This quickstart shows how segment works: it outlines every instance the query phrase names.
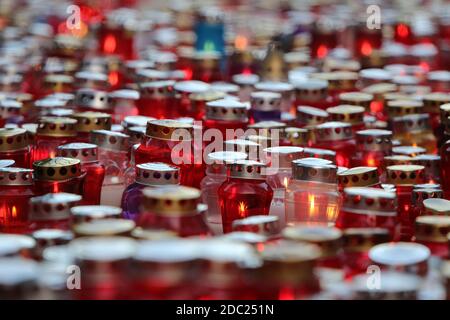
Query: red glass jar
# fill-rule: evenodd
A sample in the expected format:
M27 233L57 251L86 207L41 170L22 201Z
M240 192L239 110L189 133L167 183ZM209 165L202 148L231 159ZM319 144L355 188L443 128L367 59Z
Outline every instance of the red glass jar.
M372 94L374 98L370 105L371 114L375 115L379 120L385 120L386 118L385 111L386 113L385 101L386 103L385 96L387 94L392 93L397 91L397 85L390 83L386 83L377 83L368 85L363 87L362 92Z
M169 80L164 80L162 81L142 82L139 87L140 97L136 104L138 109L139 115L161 119L170 118L174 118L180 115L177 109L173 107L175 103L174 88L175 81Z
M398 217L401 228L400 233L400 239L405 240L410 240L413 235L413 227L416 216L414 215L414 211L412 207L412 191L415 184L424 183L424 167L416 165L394 165L386 167L386 173L387 183L395 185L398 203Z
M208 236L210 232L205 220L204 213L200 207L199 202L201 194L199 189L180 186L168 186L164 188L147 188L143 190L143 195L142 208L137 220L137 224L144 229L162 229L176 232L180 237L199 236Z
M78 112L92 111L95 112L104 112L109 114L113 113L112 99L106 91L97 90L90 88L84 88L77 90L75 94L74 109Z
M314 272L314 268L318 259L320 258L320 249L315 245L305 243L289 242L285 242L278 244L267 244L261 254L263 261L263 265L255 271L257 279L255 286L258 295L258 299L281 300L292 300L307 299L320 291L320 287L319 282Z
M39 122L35 138L32 154L32 162L49 158L52 158L56 156L57 147L60 145L73 142L76 136L75 124L78 122L75 119L58 117L44 117L39 120Z
M322 148L332 150L336 152L336 162L337 166L350 167L350 158L356 151L356 144L352 130L352 128L350 124L342 122L327 122L316 126L314 130L315 142L313 145L316 148Z
M381 188L381 185L379 173L377 167L355 167L348 169L337 173L338 180L339 184L339 190L342 192L345 188L352 187L372 187Z
M76 126L77 136L75 140L77 141L86 143L90 141L90 132L94 130L111 130L111 126L112 120L110 115L106 113L90 111L86 111L73 114L71 117L77 120Z
M450 231L450 216L428 216L426 215L424 216L417 217L415 224L415 236L416 242L420 243L426 246L430 249L432 255L437 256L443 259L447 259L449 256L449 250L448 239L447 235Z
M438 141L438 148L442 148L441 147L445 142L446 141L450 139L450 103L446 103L448 104L442 104L440 107L440 126L436 134Z
M426 149L427 153L437 153L437 141L431 129L429 115L427 114L413 114L392 118L392 126L395 139L399 141L403 145L411 145L421 147Z
M98 158L100 162L104 166L105 170L101 194L100 204L109 205L120 207L121 196L126 186L125 183L125 172L129 165L129 136L123 133L105 130L95 130L90 132L91 142L98 146Z
M312 56L319 59L324 59L332 49L333 49L338 45L339 37L338 38L339 31L342 31L343 27L342 22L335 18L333 18L331 14L326 15L324 14L316 18L316 19L312 27L311 34L311 48Z
M26 169L11 167L9 168L0 168L0 231L3 232L22 233L27 231L29 215L29 199L34 196L33 188L32 173L32 169Z
M220 66L221 55L220 52L214 51L196 51L193 55L193 70L192 77L194 80L198 80L203 81L208 83L223 80L223 77L221 73Z
M423 215L430 214L435 210L438 215L441 207L440 203L443 197L443 192L439 185L427 184L420 184L414 186L412 192L412 201L413 209L416 217ZM450 215L450 209L448 209L449 213Z
M119 123L127 116L132 116L138 114L137 101L139 100L140 94L138 91L130 89L121 89L110 92L109 96L112 100L111 102L113 110L114 110L113 114L114 122Z
M185 239L181 240L169 239L171 240L146 241L139 243L136 252L133 257L132 265L133 283L132 298L137 299L152 300L165 299L196 299L198 296L197 287L202 285L196 281L198 281L201 266L198 257L198 248L197 241Z
M29 202L31 211L30 212L29 223L30 221L29 230L52 229L70 230L70 218L71 216L70 211L71 207L77 205L81 199L80 195L61 192L59 193L51 193L36 197L31 198Z
M391 239L395 237L398 232L397 201L395 193L378 188L362 187L349 187L344 190L344 196L342 208L336 220L336 227L341 229L354 228L381 228L389 230Z
M392 144L392 132L387 130L375 129L367 129L367 130L356 131L356 136L357 150L351 157L351 166L362 166L377 167L381 172L384 157L391 154Z
M298 82L294 84L295 88L294 90L295 96L295 105L297 106L301 105L310 106L320 109L324 110L329 107L333 105L333 99L329 96L328 91L328 82L323 80L315 79L310 79L307 81Z
M204 118L206 111L206 104L214 101L224 99L226 95L222 92L211 90L209 90L204 92L192 93L189 95L189 99L191 102L191 111L186 115L196 120L201 120Z
M81 280L81 290L72 290L73 298L79 300L99 300L122 299L129 298L130 286L130 278L129 280L131 259L136 250L136 244L134 240L123 237L84 237L72 241L69 248L73 251L75 259L74 263L82 269L80 282Z
M222 99L206 103L206 113L203 121L205 132L210 129L216 129L220 131L223 137L227 140L239 138L243 135L248 123L248 106L245 104L238 101L227 99ZM227 134L227 130L232 134Z
M83 188L83 199L81 203L87 205L98 205L100 201L101 190L105 174L105 167L98 159L98 149L97 145L85 143L72 143L59 146L57 152L58 156L79 159L81 162L81 171L86 173Z
M450 138L441 148L441 153L440 151L441 157L441 185L443 186L444 192L444 198L449 199L450 199Z
M358 22L355 26L354 32L355 40L354 50L354 54L359 57L370 57L373 53L381 48L383 40L382 28L367 28L367 21L363 20Z
M283 232L283 237L288 240L317 245L320 248L321 252L320 258L317 260L316 269L318 271L326 269L333 269L338 270L343 268L342 252L343 240L343 233L338 229L333 227L323 226L313 226L305 224L300 224L284 229Z
M346 278L351 278L356 275L367 272L368 268L371 264L368 254L369 250L374 246L381 243L389 242L391 237L389 231L389 230L381 228L347 228L343 230L343 250L344 272Z
M188 116L192 114L193 106L189 96L193 93L198 93L205 92L210 90L210 85L204 82L195 80L188 80L186 81L180 81L175 83L173 87L175 91L176 108L175 109L178 116Z
M232 231L232 225L233 221L247 217L257 215L268 215L273 195L273 189L265 182L265 174L266 166L259 162L248 160L240 160L227 165L228 169L227 180L221 186L218 191L224 234Z
M19 128L8 129L4 128L0 128L0 159L4 160L6 159L10 159L14 161L16 166L26 168L30 167L31 150L30 145L31 141L31 137L25 129Z
M386 270L393 270L415 274L421 276L425 276L428 271L428 261L430 257L430 250L425 246L421 244L409 242L391 242L377 245L370 249L369 253L369 257L373 263Z
M433 154L421 154L416 156L411 159L411 164L414 164L424 166L424 178L426 182L432 184L436 183L440 183L441 179L440 180L441 166L441 159L439 155Z
M86 174L82 172L80 160L77 159L58 157L36 161L33 163L34 175L34 187L36 195L43 195L49 193L54 193L63 192L83 195L83 185Z
M176 165L180 167L180 184L190 186L194 185L194 157L192 143L193 129L192 125L173 120L154 120L147 123L147 130L142 142L139 147L135 150L135 158L136 164L151 162L162 162Z

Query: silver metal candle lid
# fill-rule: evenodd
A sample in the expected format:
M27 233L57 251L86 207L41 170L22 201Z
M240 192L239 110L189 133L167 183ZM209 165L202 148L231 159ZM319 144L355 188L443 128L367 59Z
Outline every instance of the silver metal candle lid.
M250 98L251 103L251 107L253 110L264 111L279 111L281 104L281 95L280 93L264 91L252 92Z
M179 184L179 180L180 170L178 167L164 163L158 162L154 162L152 163L145 163L136 165L136 182L145 185L154 186L175 185Z
M79 159L83 163L90 163L98 161L98 146L94 144L86 143L77 143L71 143L59 146L58 145L57 151L57 155L62 157L66 157Z
M292 161L292 166L293 176L295 180L312 181L316 182L331 183L337 183L337 166L328 160L317 158L305 158Z
M61 220L70 218L70 208L75 204L83 198L79 195L67 193L50 193L45 195L31 198L30 201L31 207L31 211L30 220L34 221Z

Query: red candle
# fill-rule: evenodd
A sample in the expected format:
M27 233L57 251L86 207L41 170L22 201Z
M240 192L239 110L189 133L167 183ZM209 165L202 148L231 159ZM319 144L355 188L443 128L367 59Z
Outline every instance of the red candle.
M188 80L186 81L180 81L174 84L176 104L176 111L179 116L192 115L193 107L192 102L189 96L194 93L201 93L210 90L210 85L204 82L195 80Z
M234 134L233 130L240 130L242 136L248 124L248 105L231 99L222 99L206 103L206 111L204 119L204 123L205 131L209 129L218 129L227 140L241 137ZM227 129L233 133L233 136L227 135Z
M338 178L340 191L342 191L348 187L374 187L381 188L379 173L377 167L365 167L354 167L347 170L342 171L337 174Z
M98 159L98 148L95 144L81 143L70 143L58 147L58 156L79 159L81 162L81 166L82 172L86 174L83 187L83 197L82 204L91 205L96 205L100 203L101 190L105 173L105 167Z
M32 176L32 170L20 168L11 167L9 168L0 168L0 187L1 191L0 204L0 232L10 232L19 233L26 232L28 224L29 207L28 203L30 198L34 196Z
M390 155L392 147L392 132L387 130L373 129L367 129L367 130L356 131L356 138L357 150L351 157L351 166L362 166L377 167L381 172L384 157Z
M179 114L173 106L175 102L174 91L173 86L175 82L171 80L159 81L145 82L140 85L140 97L136 104L140 115L159 119L168 118L172 118L178 116Z
M25 129L17 128L12 129L0 128L0 159L10 159L14 161L16 166L25 168L29 168L30 166L31 150L30 145L31 141L31 137Z
M137 102L140 96L139 92L135 90L127 89L119 89L121 90L116 90L110 93L109 96L112 100L113 115L115 123L121 122L127 116L134 115L138 115Z
M221 186L218 191L224 233L230 233L233 221L247 217L257 215L268 215L273 194L271 187L265 182L265 165L259 162L248 160L240 160L227 165L229 169L227 180Z

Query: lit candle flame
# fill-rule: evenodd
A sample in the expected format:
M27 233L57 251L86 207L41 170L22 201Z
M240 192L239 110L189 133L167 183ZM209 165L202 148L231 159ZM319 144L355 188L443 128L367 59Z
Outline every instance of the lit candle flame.
M288 188L289 180L287 177L284 177L283 182L284 187L287 188Z
M235 46L238 50L242 51L246 49L248 45L248 40L245 36L239 35L235 37Z
M372 52L372 47L370 43L366 41L364 41L361 47L361 53L366 56L369 56Z
M324 45L320 45L317 50L317 57L320 59L325 57L328 53L328 48Z
M371 167L375 167L376 166L375 161L376 160L372 157L368 157L367 161L367 165Z
M409 31L407 26L403 24L399 24L397 27L397 33L401 38L405 38L409 35Z
M113 53L116 49L117 44L116 40L114 36L110 34L105 39L104 45L103 48L106 53Z
M119 80L118 72L117 71L113 71L109 73L108 78L109 83L113 86L117 85Z
M314 215L315 207L315 196L312 194L308 194L309 210L310 216L313 216Z
M328 207L327 208L327 213L326 211L328 221L334 221L336 218L336 212L335 207L330 206Z
M12 218L17 218L17 211L16 206L13 206L12 209L12 215L11 213Z
M240 203L239 201L238 208L239 214L241 217L245 217L247 209L247 204L246 206L245 202L241 201Z

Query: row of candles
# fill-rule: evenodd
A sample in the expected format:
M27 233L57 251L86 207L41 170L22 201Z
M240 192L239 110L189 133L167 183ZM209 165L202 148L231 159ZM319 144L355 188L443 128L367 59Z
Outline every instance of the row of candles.
M303 32L293 34L292 51L283 53L283 40L236 35L233 49L228 54L223 27L234 22L224 19L222 10L200 10L193 24L173 26L162 18L168 16L155 9L148 10L153 20L131 8L111 10L98 25L100 12L82 2L84 34L64 29L61 17L48 17L47 24L24 25L12 19L2 32L5 63L0 64L0 125L0 268L0 298L35 298L117 299L124 298L169 299L444 298L450 291L449 251L450 177L450 73L445 72L449 35L443 18L437 34L417 35L405 21L388 25L395 36L383 29L370 30L360 23L344 31L331 25L321 26L320 20L334 15L319 5L317 17L309 12L296 12L276 18L294 24ZM81 270L81 289L68 290L67 267L76 266ZM367 287L368 267L382 267L381 286L375 290ZM354 52L337 46L350 34L354 37ZM135 43L139 37L152 39L152 44L139 53ZM173 15L194 17L193 13L174 10ZM194 44L187 35L194 30L197 36ZM312 38L308 45L300 41L306 34ZM297 20L308 21L307 17L317 19L307 25ZM262 59L254 49L265 50ZM164 41L176 35L179 41Z

